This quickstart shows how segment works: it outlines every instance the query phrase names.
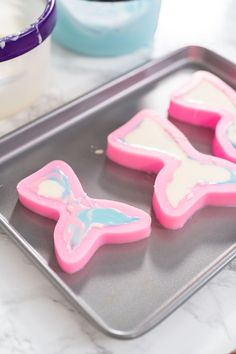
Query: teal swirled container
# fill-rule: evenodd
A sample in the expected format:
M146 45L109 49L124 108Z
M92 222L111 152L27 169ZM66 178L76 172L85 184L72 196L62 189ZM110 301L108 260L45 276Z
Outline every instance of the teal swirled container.
M157 26L160 10L161 0L133 0L117 1L113 2L107 1L71 0L58 0L58 22L54 34L55 40L65 47L86 55L101 56L111 56L120 55L132 52L143 47L148 47L152 42Z

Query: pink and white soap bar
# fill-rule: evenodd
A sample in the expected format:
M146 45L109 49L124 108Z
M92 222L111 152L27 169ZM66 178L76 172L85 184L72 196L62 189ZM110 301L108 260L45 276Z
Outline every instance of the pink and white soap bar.
M53 161L35 173L24 179L17 185L17 189L20 201L24 206L38 214L57 221L54 233L54 240L55 252L59 265L65 272L72 273L77 271L84 267L99 247L107 243L112 244L127 243L139 240L148 237L150 233L151 218L148 214L141 210L123 203L107 200L93 199L87 196L82 187L77 177L69 165L62 161Z
M236 162L236 92L222 80L208 72L200 71L193 74L189 82L181 88L172 94L169 109L169 115L174 118L183 121L196 125L208 127L215 129L215 135L213 143L213 153L217 156Z
M154 187L153 205L155 213L161 224L167 228L174 229L181 228L192 215L199 209L206 205L225 206L236 206L236 165L228 161L215 157L203 154L199 152L194 148L183 134L169 121L158 117L154 111L145 110L139 113L124 125L109 135L108 139L107 156L112 160L121 165L135 169L155 173L157 175Z

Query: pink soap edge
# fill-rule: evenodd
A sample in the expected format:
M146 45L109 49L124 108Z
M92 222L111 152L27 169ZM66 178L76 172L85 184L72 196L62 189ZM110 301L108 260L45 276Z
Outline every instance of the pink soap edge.
M146 238L150 235L151 227L151 217L145 212L140 209L133 207L123 203L105 200L101 200L102 203L106 202L110 205L117 206L120 210L125 212L126 208L136 213L140 220L132 224L121 226L119 226L119 231L116 235L114 227L109 227L109 231L113 233L112 235L107 234L102 237L99 237L99 241L94 242L94 243L86 253L77 263L78 264L71 263L71 257L64 259L59 240L61 239L62 227L61 223L63 213L59 203L50 201L54 207L49 207L43 198L37 204L31 194L25 186L26 185L36 180L41 178L54 167L63 166L62 169L67 171L67 173L72 180L73 184L76 183L76 188L80 193L83 190L77 177L71 167L64 162L56 160L46 165L41 169L20 181L17 186L17 190L20 202L28 209L36 213L45 217L48 217L57 221L54 232L54 245L56 258L60 266L65 272L72 273L81 269L84 267L94 254L98 248L105 244L129 243ZM59 248L61 252L57 252Z
M219 78L212 74L204 71L198 71L192 75L192 78L184 85L179 89L172 93L169 104L168 113L171 118L194 125L208 127L215 130L215 134L213 142L213 151L214 155L228 160L235 163L236 161L236 154L235 149L225 137L226 134L223 134L228 128L232 121L232 115L223 109L215 109L209 108L206 104L205 108L199 109L198 105L193 103L181 103L180 97L191 91L194 87L204 79L214 84L222 91L226 93L226 95L231 97L232 101L235 101L235 93L233 89L226 84Z
M150 152L140 151L140 153L127 145L121 145L116 141L126 135L145 118L155 119L161 122L161 126L172 136L174 135L177 141L181 141L181 146L184 147L185 152L190 152L190 155L205 162L211 163L216 159L221 166L235 169L236 166L230 162L213 156L202 154L193 147L184 135L169 121L158 117L155 111L148 110L142 110L121 127L117 129L108 136L107 156L113 161L126 167L138 170L158 173L154 187L153 202L154 211L158 219L163 226L172 229L177 229L182 227L195 212L204 206L209 205L221 205L219 202L219 193L214 185L208 187L209 193L202 195L199 194L199 198L192 206L190 200L188 210L181 210L181 205L173 213L173 207L171 207L163 192L169 179L168 169L165 164L174 164L173 159L166 157L166 163L161 156L157 162L157 153L152 155ZM236 189L233 194L229 186L225 187L221 194L226 198L223 205L235 205ZM148 161L143 163L140 156ZM145 170L148 164L149 170Z

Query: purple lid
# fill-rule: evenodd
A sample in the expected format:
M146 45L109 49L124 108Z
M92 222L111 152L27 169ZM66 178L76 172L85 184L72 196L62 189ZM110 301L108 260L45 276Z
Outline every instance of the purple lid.
M15 58L31 50L36 47L44 41L51 33L55 25L56 21L56 0L47 0L46 6L44 11L40 17L38 18L36 22L32 24L27 28L18 34L14 34L10 36L0 38L0 62Z

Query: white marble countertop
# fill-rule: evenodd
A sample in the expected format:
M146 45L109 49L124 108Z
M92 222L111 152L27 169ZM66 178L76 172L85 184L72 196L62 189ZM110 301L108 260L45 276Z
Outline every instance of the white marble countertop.
M5 235L0 235L0 342L0 354L16 353L89 354L115 354L132 353L165 354L169 353L186 354L218 354L229 353L236 345L236 261L231 263L180 308L153 330L140 338L125 341L112 339L100 332L92 326L69 304L37 269ZM0 122L0 134L4 134L75 97L88 91L153 56L157 57L186 44L198 44L210 47L236 61L236 27L235 22L236 4L235 0L164 0L159 27L152 52L145 50L127 57L111 59L95 59L77 56L53 45L52 74L51 80L45 93L38 102L27 111Z

